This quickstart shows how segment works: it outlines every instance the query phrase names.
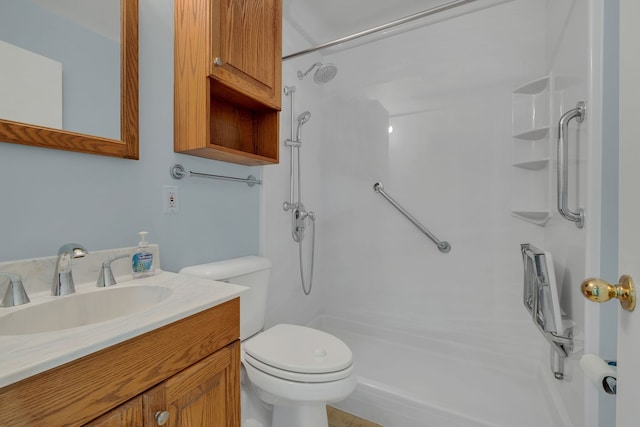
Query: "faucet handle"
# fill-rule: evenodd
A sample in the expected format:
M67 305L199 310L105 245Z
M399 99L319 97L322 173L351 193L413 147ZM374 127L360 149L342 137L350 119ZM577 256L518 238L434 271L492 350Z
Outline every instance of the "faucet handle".
M0 305L0 306L5 307L9 307L21 305L30 302L30 300L25 290L20 276L15 274L9 273L0 272L0 277L4 277L9 278L10 282Z
M124 255L115 256L108 259L103 262L97 281L96 286L101 287L111 286L117 284L111 268L111 263L118 259L124 258L128 258L130 254L122 254Z

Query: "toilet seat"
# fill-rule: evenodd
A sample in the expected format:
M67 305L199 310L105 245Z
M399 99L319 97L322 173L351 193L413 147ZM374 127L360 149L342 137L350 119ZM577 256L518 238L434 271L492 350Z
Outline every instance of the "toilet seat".
M245 363L249 364L260 371L277 378L284 379L289 381L307 383L322 383L336 381L343 379L351 375L353 371L353 364L344 370L325 373L303 373L295 372L279 369L263 363L244 352L242 359Z
M297 325L279 324L243 342L243 360L258 369L273 376L293 381L316 383L334 381L345 378L351 374L353 369L353 354L347 345L336 337L318 330Z

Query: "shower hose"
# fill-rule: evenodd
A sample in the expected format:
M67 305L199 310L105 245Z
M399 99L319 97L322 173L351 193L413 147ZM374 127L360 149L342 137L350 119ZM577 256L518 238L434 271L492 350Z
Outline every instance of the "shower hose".
M303 238L295 239L295 235L293 240L297 240L299 248L299 260L301 283L303 291L305 295L309 295L311 293L313 281L314 262L315 242L315 216L313 212L309 212L308 217L311 221L312 229L311 252L311 262L309 279L308 284L308 290L305 281L303 263L303 251L302 247L303 243Z

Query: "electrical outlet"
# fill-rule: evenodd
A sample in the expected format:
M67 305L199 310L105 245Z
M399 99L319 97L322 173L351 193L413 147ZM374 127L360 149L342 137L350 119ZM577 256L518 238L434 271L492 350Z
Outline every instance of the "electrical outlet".
M163 213L179 213L179 207L178 186L173 186L163 185Z

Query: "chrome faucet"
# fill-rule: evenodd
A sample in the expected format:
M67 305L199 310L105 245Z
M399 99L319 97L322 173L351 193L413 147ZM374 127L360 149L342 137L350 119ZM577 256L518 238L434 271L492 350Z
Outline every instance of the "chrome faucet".
M77 243L67 243L59 248L52 285L52 295L59 296L74 293L75 289L72 273L72 259L79 258L86 256L89 252L83 246Z
M0 306L5 307L11 307L21 305L30 302L30 300L25 290L20 276L15 274L9 273L0 272L0 277L4 277L8 278L10 282L1 303L0 302Z

